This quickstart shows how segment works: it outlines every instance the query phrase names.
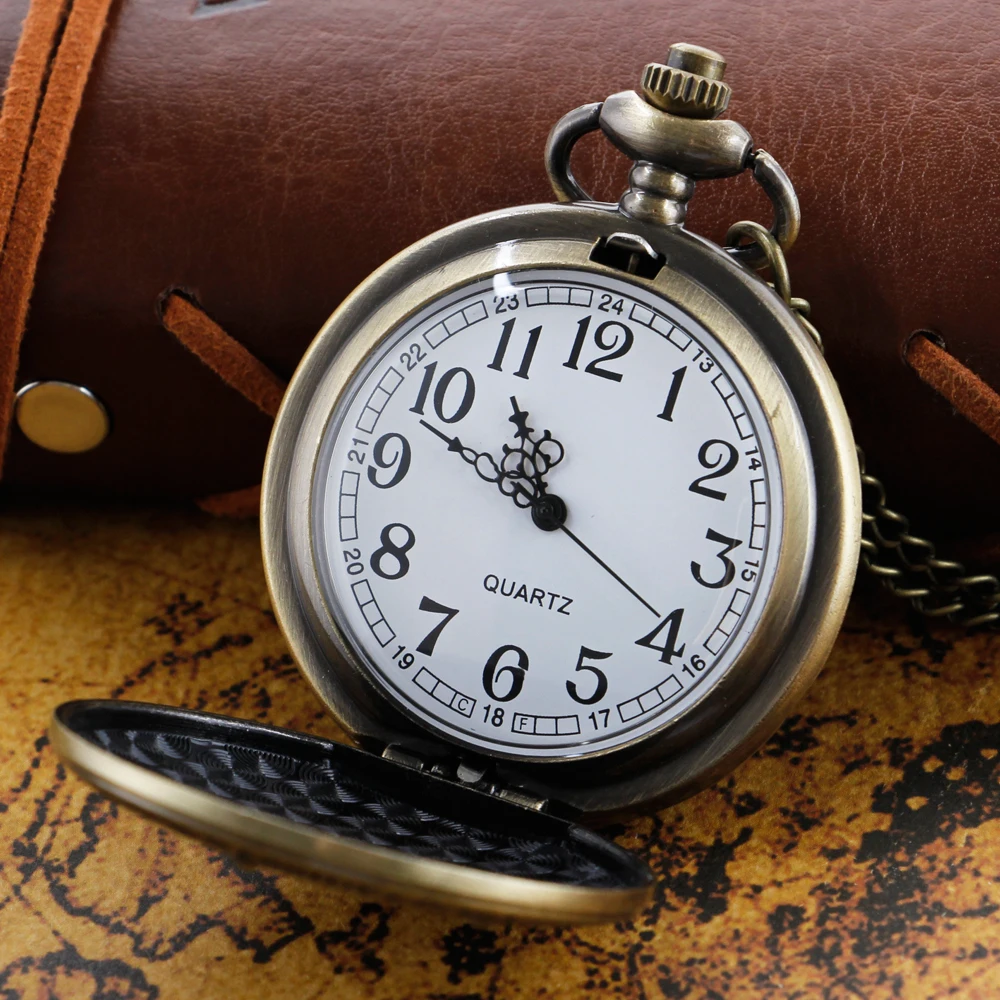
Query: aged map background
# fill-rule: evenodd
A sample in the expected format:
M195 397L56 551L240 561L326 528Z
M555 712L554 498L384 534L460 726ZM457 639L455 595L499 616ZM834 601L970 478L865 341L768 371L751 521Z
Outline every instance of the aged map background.
M487 921L375 897L264 866L252 867L107 801L58 764L45 736L49 713L58 702L76 697L122 697L202 708L337 737L338 731L292 664L268 607L254 525L220 522L189 513L11 513L0 516L0 997L152 1000L157 997L380 998L564 998L991 997L1000 992L1000 693L995 660L1000 638L939 629L920 635L898 610L876 598L856 602L831 661L803 704L761 751L726 780L681 805L634 819L609 831L658 873L656 899L635 921L602 927L556 928Z

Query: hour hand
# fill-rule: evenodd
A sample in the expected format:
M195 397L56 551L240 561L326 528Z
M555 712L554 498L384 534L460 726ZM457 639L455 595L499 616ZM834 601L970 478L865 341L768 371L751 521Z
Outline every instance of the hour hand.
M457 436L449 436L425 420L420 420L421 424L445 442L448 446L448 450L459 454L463 460L474 467L478 475L487 482L495 483L503 489L502 482L505 478L498 465L491 455L487 452L479 452L462 444Z

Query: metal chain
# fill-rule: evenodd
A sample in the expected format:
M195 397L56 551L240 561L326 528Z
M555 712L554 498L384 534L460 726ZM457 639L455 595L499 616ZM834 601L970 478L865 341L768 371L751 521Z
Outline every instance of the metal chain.
M960 562L938 558L933 542L911 533L909 518L888 507L885 489L880 480L867 472L864 452L857 447L862 487L862 535L860 561L867 571L879 578L893 594L910 602L920 614L934 618L945 618L966 628L1000 625L1000 579L990 574L969 574ZM789 272L781 247L769 231L758 223L743 221L732 226L726 236L726 246L735 247L743 240L753 241L761 247L774 280L772 285L822 352L823 346L819 333L808 319L809 302L791 295Z

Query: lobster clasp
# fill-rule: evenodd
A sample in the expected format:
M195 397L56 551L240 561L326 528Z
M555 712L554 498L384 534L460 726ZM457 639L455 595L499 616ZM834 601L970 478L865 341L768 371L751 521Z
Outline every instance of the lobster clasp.
M592 201L573 176L569 163L572 148L582 135L600 128L616 147L635 161L630 174L630 188L619 201L619 209L629 217L666 225L683 224L696 181L733 176L750 167L774 205L775 217L771 232L786 251L799 233L799 208L792 184L774 159L759 149L755 153L751 135L741 124L731 120L715 120L728 106L731 90L723 81L726 61L715 52L698 46L677 43L670 48L665 64L651 63L644 70L639 93L629 90L609 96L604 102L584 106L564 116L551 131L546 148L546 165L552 185L560 201ZM730 251L745 263L756 264L759 248L752 244Z

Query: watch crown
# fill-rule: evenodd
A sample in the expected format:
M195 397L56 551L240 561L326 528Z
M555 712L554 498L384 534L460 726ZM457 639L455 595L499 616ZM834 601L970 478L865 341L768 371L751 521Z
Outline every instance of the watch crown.
M728 105L732 89L721 81L727 64L722 56L711 50L691 44L677 43L670 47L665 64L651 63L646 66L641 80L641 92L646 101L661 110L681 117L711 119L722 113Z

